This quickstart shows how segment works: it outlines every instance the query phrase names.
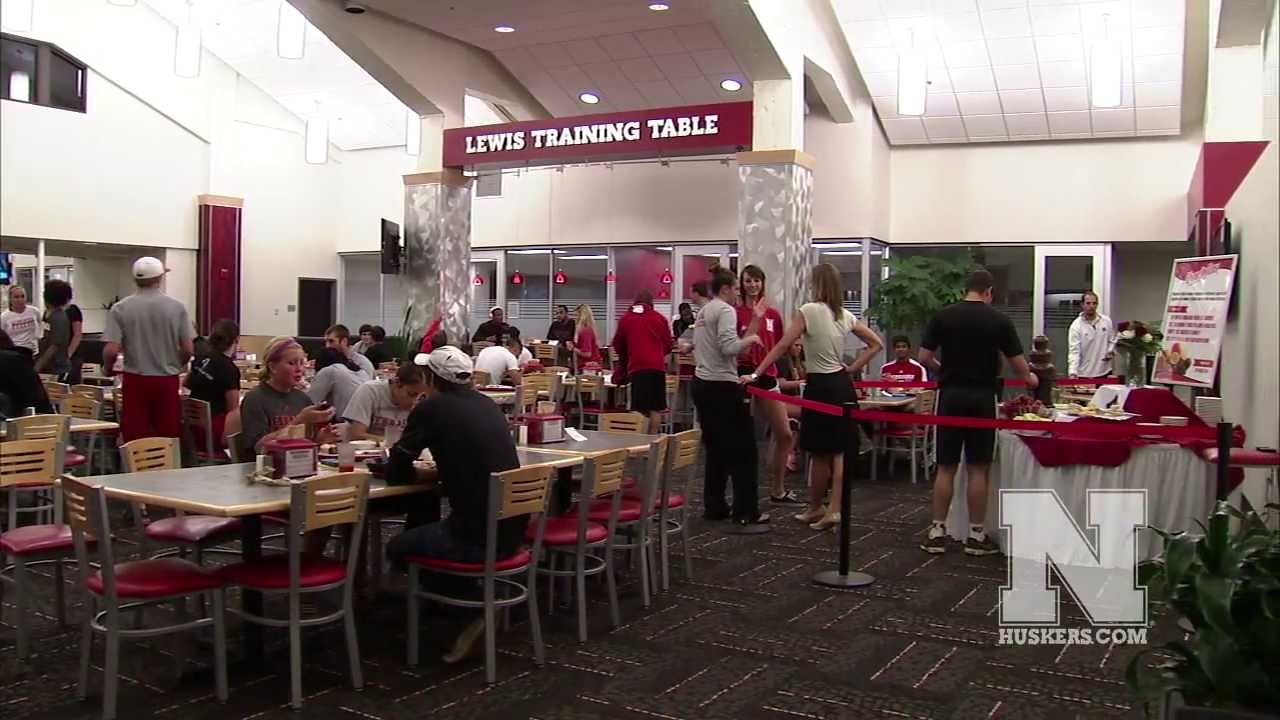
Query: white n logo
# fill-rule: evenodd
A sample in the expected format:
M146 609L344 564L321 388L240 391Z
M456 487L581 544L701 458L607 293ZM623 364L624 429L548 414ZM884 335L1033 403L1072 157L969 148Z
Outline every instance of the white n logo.
M1059 588L1050 586L1050 567L1054 568L1094 625L1147 625L1147 589L1137 585L1137 531L1147 525L1147 490L1086 490L1088 535L1069 513L1055 489L1028 490L1000 490L1000 525L1008 532L1008 584L1000 590L1000 623L1010 625L1059 625Z

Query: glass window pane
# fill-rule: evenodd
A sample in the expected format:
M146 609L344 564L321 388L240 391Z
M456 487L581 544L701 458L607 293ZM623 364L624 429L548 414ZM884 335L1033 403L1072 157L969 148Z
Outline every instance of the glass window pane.
M50 106L80 111L84 110L84 98L85 70L57 52L50 52L49 78L50 86Z
M618 318L629 309L639 290L648 290L654 298L656 311L668 318L672 317L672 251L653 247L620 247L614 249L617 280L615 290L615 312ZM609 328L610 337L616 322L616 316Z
M550 321L550 285L549 260L552 252L546 249L506 251L506 322L519 330L522 337L526 335L533 337L544 332Z
M473 256L471 265L472 287L472 295L468 331L472 334L482 324L489 319L490 310L496 305L499 279L497 275L498 263L496 259L478 258Z
M556 250L553 256L555 270L553 274L552 291L553 305L566 305L571 318L579 305L586 304L590 307L600 330L604 327L604 321L607 315L607 294L608 252L606 248L575 248L567 250ZM546 325L528 330L534 337L546 337L550 322ZM600 338L600 342L605 343L608 338Z
M840 274L844 293L843 306L862 319L864 306L861 290L862 249L855 247L843 247L844 243L840 247L818 248L819 263L827 263L833 265ZM850 241L851 244L858 241Z
M0 40L0 98L24 102L31 102L35 101L36 46L8 39Z
M1045 257L1044 331L1049 340L1055 366L1060 377L1067 375L1068 331L1072 322L1079 315L1083 292L1094 288L1094 265L1092 256L1050 256Z

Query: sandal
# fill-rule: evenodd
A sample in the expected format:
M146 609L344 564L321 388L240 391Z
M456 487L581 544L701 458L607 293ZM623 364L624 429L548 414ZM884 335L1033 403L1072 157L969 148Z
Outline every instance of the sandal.
M817 521L810 524L810 528L814 530L821 531L835 527L840 523L841 517L840 511L827 514Z
M808 524L819 520L827 515L827 508L824 506L819 506L818 508L810 509L795 515L794 519L800 522Z

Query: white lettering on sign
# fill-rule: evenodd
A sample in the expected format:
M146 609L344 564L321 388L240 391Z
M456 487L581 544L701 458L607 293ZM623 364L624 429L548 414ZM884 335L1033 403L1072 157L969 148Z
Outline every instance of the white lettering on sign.
M646 127L648 139L666 139L719 134L719 114L702 115L634 121L580 125L563 128L551 128L497 133L465 136L465 152L469 155L523 150L530 141L535 149L567 146L635 142L644 139Z

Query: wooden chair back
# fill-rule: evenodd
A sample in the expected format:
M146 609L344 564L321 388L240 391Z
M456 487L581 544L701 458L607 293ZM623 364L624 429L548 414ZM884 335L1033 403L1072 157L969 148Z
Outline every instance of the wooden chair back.
M472 381L475 386L480 387L492 384L492 379L488 371L476 369L472 374Z
M563 366L553 365L543 366L543 373L554 375L569 373L570 372L570 368Z
M596 498L611 495L621 490L628 457L628 453L625 449L601 453L586 457L584 475L594 478L591 489L592 496Z
M540 361L547 361L553 363L557 360L557 346L546 344L538 344L533 346L534 353L534 357Z
M588 399L593 401L597 399L604 385L604 381L599 376L589 375L579 375L576 379L576 385L579 398L586 400Z
M46 381L44 384L48 396L51 403L57 405L68 396L72 393L69 385L64 383Z
M701 447L701 437L702 431L698 428L671 435L669 471L682 471L696 464Z
M648 420L646 416L637 412L627 412L625 413L605 413L600 416L600 430L605 432L645 434Z
M528 376L524 376L522 383L515 388L515 396L514 411L518 414L531 414L535 411L538 400L538 393L536 387L531 386L528 382Z
M917 395L915 407L915 412L922 414L934 414L936 411L938 391L933 389L925 389Z
M62 520L71 527L76 558L78 566L80 587L84 587L92 572L101 572L105 599L111 606L116 603L116 583L112 542L106 540L90 544L87 540L93 538L111 538L105 493L101 487L87 484L82 479L63 477L60 487L63 499ZM96 563L90 555L90 547L95 549Z
M56 477L57 451L58 446L56 440L51 438L28 440L16 440L0 443L0 488L22 485L48 485L53 483Z
M550 397L555 379L554 375L543 372L538 373L528 374L522 376L522 383L527 390L531 390L535 401L537 393L542 392L548 393L548 397Z
M8 440L54 439L57 443L55 476L59 476L63 474L66 448L70 438L70 416L62 414L46 414L19 417L9 420Z
M349 525L361 522L366 506L369 475L365 473L339 473L330 475L317 476L293 485L292 489L293 511L300 512L298 528L301 533L338 525Z
M101 411L102 403L80 394L73 394L66 397L62 402L62 409L63 413L72 417L97 420L101 418Z
M69 394L73 396L81 396L101 403L105 401L105 393L103 388L99 386L83 384L71 385Z
M154 438L142 438L120 445L120 451L124 472L131 473L178 469L180 466L177 440L172 438L152 437Z
M552 468L542 467L528 467L492 474L490 483L491 503L496 502L496 516L499 520L545 512L552 472Z

